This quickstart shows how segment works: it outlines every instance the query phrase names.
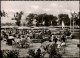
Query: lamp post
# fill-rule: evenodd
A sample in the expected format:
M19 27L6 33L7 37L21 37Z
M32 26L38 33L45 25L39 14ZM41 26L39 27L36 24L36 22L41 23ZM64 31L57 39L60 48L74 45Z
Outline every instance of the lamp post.
M70 33L71 31L71 18L70 20Z
M77 24L79 27L80 28L80 14L76 15L78 16L78 18L77 21L78 19ZM80 35L79 37L79 44L78 42L77 46L79 49L79 58L80 56ZM80 29L79 30L79 35L80 33Z
M75 11L74 13L71 13L73 22L73 35L74 33L74 20L76 16L76 15Z
M73 19L73 35L74 33L74 17Z
M77 44L77 47L79 48L79 57L80 57L80 36L79 36L79 43ZM79 34L80 34L80 30L79 30ZM80 25L79 25L79 28L80 28ZM80 24L80 23L79 23Z

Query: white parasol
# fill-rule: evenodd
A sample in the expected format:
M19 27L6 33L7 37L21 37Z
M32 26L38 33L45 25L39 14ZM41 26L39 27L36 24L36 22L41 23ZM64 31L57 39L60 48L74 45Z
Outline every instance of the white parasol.
M65 26L63 20L62 22L62 30Z
M9 36L9 39L13 39L14 37L13 36Z

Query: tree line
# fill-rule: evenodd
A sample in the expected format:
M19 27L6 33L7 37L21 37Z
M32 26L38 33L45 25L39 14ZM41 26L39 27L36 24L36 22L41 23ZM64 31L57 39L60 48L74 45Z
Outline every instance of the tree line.
M73 18L75 23L75 24L79 25L78 21L79 22L80 22L80 18L79 20L80 14L79 16L80 12L76 13L71 13L71 16L73 17L69 18L69 15L67 14L60 14L57 16L53 16L55 15L45 13L41 14L39 14L31 13L26 16L25 20L27 23L27 26L35 26L33 25L38 26L54 26L61 25L62 21L63 21L66 26L69 26L70 25L70 21L71 19L71 26L73 23ZM16 20L15 24L18 26L22 25L21 24L22 15L23 15L25 14L21 11L22 12L17 12L15 13L13 18L12 19L12 20ZM1 15L0 16L4 16L5 18L6 14L5 11L1 12L0 10ZM26 24L26 23L23 23L24 27ZM76 14L76 15L75 16L75 14Z

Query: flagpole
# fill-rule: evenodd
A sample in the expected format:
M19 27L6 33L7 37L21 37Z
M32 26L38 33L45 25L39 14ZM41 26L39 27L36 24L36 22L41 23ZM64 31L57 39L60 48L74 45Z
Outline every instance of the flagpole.
M71 18L70 20L70 33L71 31Z
M62 28L64 32L64 22L62 20Z

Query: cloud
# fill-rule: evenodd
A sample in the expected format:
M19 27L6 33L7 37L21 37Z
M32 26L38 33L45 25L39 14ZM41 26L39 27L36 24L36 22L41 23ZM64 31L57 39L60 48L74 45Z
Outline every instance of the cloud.
M43 11L50 11L50 9L46 8L47 9L43 9Z
M60 4L59 7L63 8L62 4L61 6Z
M9 12L7 13L11 12L16 13L14 12L19 12L19 10L17 9L5 9L5 12ZM2 10L3 10L3 9L2 8Z
M33 8L37 10L38 8L39 10L39 6L34 5L30 7Z
M69 13L70 13L70 10L66 9L64 9L64 12Z
M8 18L9 16L10 18L14 16L14 13L19 12L21 12L17 9L1 9L3 12L3 10L8 14Z
M11 19L14 15L14 13L22 11L24 12L23 16L24 16L22 19L22 20L26 18L25 17L30 13L34 13L39 14L45 13L50 14L57 15L61 13L63 13L70 14L70 10L73 11L74 11L78 12L79 10L79 2L78 1L74 2L76 1L64 1L66 2L62 1L46 1L42 2L44 1L38 1L40 2L36 1L32 2L34 1L19 1L15 2L11 1L7 2L0 1L2 2L1 5L1 9L5 9L3 10L8 13L8 14Z
M57 4L56 3L52 3L51 6L57 6Z
M32 11L28 11L26 12L27 14L32 13Z

